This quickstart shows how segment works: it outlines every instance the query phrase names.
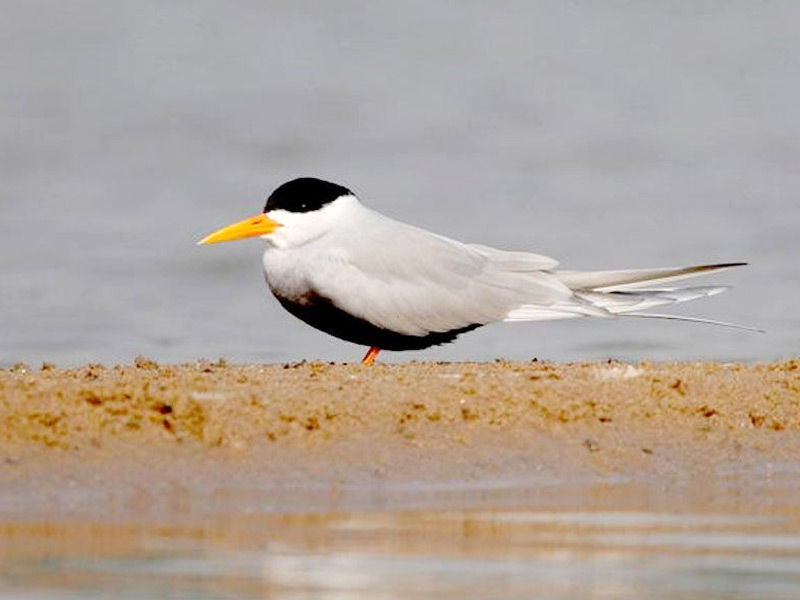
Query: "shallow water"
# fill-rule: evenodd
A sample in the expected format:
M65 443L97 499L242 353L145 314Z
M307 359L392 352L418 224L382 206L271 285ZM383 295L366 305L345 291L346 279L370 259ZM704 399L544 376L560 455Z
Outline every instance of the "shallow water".
M267 362L311 358L353 360L362 350L319 333L286 315L267 294L260 272L259 241L199 248L193 242L218 226L260 210L265 193L292 176L313 174L345 183L380 211L454 237L557 256L568 268L616 268L749 259L753 266L714 278L737 286L731 293L683 308L679 312L758 325L770 331L760 335L687 324L643 321L497 325L466 335L456 344L422 353L386 354L385 360L526 358L573 359L770 359L796 354L800 328L796 263L800 214L800 128L798 6L797 2L580 5L542 2L393 4L200 1L189 3L39 0L6 3L0 30L0 172L0 363L53 361L59 364L129 361L139 353L168 362L223 356L232 361Z
M110 498L125 490L75 490L47 514L39 512L35 498L27 506L5 507L0 522L0 598L56 600L78 598L338 598L586 599L794 599L800 595L800 517L796 468L772 464L766 474L757 470L711 474L703 479L599 477L584 481L569 474L547 484L536 479L497 481L482 488L477 482L451 481L438 486L390 485L378 492L374 486L349 485L279 494L275 483L252 481L253 490L234 488L190 494L176 485L172 494L147 502ZM127 494L146 497L150 486L135 486Z
M735 599L797 598L800 593L800 541L797 517L711 513L507 511L483 511L327 514L242 519L191 527L60 523L5 526L4 533L14 545L0 556L0 598L325 598L535 598L560 599L607 598L684 598Z

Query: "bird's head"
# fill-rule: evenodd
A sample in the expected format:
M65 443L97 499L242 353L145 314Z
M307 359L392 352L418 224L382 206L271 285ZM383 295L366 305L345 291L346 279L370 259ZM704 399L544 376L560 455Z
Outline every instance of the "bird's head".
M345 187L315 178L306 177L292 180L281 185L270 194L262 213L224 227L213 232L198 242L199 245L259 236L276 245L297 245L319 236L334 226L341 217L340 213L354 203L358 202L353 193Z

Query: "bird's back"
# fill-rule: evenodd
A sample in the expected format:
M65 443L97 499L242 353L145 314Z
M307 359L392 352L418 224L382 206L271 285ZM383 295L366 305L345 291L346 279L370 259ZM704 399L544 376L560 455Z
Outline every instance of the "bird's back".
M274 293L281 298L300 299L312 296L327 299L340 309L383 328L409 335L421 336L433 332L443 332L501 320L516 306L523 303L537 302L546 305L567 299L572 293L553 275L540 269L557 265L556 261L539 255L516 252L506 252L483 246L465 244L389 218L362 206L348 221L307 244L289 249L268 249L263 258L267 279Z

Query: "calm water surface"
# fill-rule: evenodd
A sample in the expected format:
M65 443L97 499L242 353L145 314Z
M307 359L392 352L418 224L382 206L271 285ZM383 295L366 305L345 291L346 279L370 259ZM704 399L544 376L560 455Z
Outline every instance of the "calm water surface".
M378 491L374 486L352 485L307 489L276 497L274 483L253 481L250 488L218 489L188 495L178 484L171 493L134 503L148 489L72 491L73 508L63 503L46 515L31 506L4 509L0 522L0 598L59 600L63 598L303 598L592 599L793 599L800 596L800 518L796 464L771 465L767 474L752 470L714 473L697 481L652 477L635 480L619 475L578 480L566 472L559 481L504 480L487 489L469 481L430 486L391 484Z
M16 548L0 558L0 598L86 598L452 598L471 599L530 598L555 599L616 598L793 599L800 595L800 542L797 519L784 516L751 516L698 513L498 511L302 515L230 521L226 524L191 528L63 524L6 526L4 531Z
M770 334L756 335L694 325L635 321L497 325L465 336L456 344L422 353L387 354L386 360L528 358L772 359L796 354L800 330L798 272L800 197L800 6L796 3L705 2L701 5L508 2L303 3L287 2L154 2L15 0L5 3L0 31L0 271L0 364L49 360L61 364L128 361L140 354L171 362L223 356L234 361L281 361L305 358L352 360L362 350L319 333L286 315L268 295L260 274L259 241L195 248L196 239L218 226L261 210L265 194L286 179L308 173L343 182L383 212L460 239L554 255L569 269L677 265L708 261L750 260L752 267L715 278L737 286L730 294L680 309L684 313L760 325Z

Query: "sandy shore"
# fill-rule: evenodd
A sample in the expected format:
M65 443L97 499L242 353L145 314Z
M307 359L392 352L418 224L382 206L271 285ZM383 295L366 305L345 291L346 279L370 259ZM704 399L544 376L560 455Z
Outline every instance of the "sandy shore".
M730 479L761 481L769 470L773 481L800 457L800 360L758 365L703 363L649 364L600 363L580 364L526 363L361 365L310 363L265 366L218 363L163 365L141 358L133 365L110 367L91 365L75 369L17 367L0 373L0 514L106 511L145 513L152 511L223 510L230 504L289 510L325 505L403 507L403 498L414 498L412 505L444 503L469 493L478 504L492 489L518 489L537 490L591 485L613 487L611 505L640 493L669 495L669 486L693 483L699 495L730 484ZM547 501L562 502L569 494L555 494ZM751 492L754 500L761 492L753 485Z

